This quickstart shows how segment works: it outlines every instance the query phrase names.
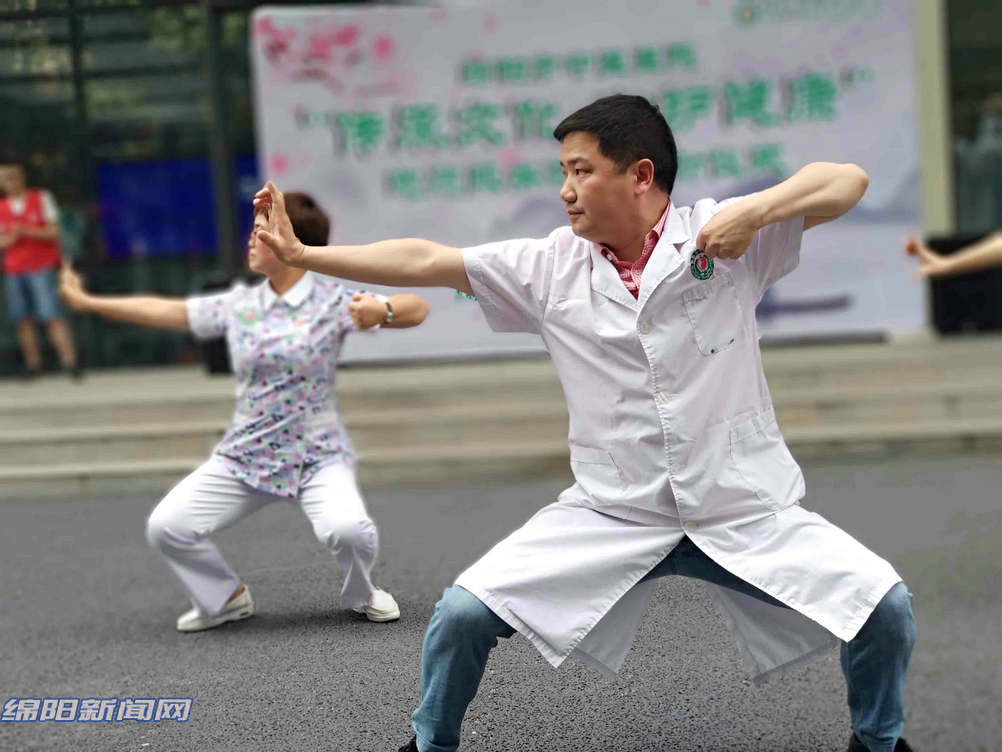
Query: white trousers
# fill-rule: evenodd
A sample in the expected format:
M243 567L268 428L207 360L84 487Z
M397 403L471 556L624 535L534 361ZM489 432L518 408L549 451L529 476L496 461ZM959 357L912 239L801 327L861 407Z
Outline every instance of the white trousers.
M298 504L311 523L317 539L329 548L345 575L340 600L342 608L354 608L370 602L373 592L370 573L378 552L378 531L367 513L352 467L341 464L321 468L303 488L296 500L257 490L232 476L220 460L213 457L177 484L154 509L148 518L146 532L148 543L162 554L187 591L194 606L204 615L214 615L220 612L240 581L208 536L235 523L272 502L283 501Z

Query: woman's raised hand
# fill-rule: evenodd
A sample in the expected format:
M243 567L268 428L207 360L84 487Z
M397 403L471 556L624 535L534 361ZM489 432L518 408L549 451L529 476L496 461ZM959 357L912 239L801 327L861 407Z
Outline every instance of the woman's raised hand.
M267 230L257 230L257 238L269 248L280 261L291 266L298 266L302 264L305 246L296 236L285 208L284 197L270 179L254 198L255 211L263 211L268 219Z

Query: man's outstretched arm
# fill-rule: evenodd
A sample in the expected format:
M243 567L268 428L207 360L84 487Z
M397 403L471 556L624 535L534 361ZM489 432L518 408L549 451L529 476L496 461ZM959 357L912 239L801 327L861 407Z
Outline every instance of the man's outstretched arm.
M447 287L473 294L460 249L417 238L386 240L360 246L306 246L296 238L286 211L283 194L269 180L265 187L255 195L254 208L268 212L268 231L258 231L258 236L283 263L358 282L400 287L437 286Z
M804 217L804 230L842 216L859 201L868 186L869 179L865 171L856 165L817 162L808 164L788 179L770 188L754 194L725 208L711 218L698 234L697 247L711 257L736 258L745 253L758 230L770 224L797 217Z

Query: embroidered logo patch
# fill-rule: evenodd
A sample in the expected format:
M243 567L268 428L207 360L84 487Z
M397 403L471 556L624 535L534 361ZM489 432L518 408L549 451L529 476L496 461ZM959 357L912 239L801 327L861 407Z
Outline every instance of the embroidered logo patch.
M690 268L692 276L700 280L704 280L708 279L713 275L714 269L714 261L708 257L701 250L697 250L692 253L690 260Z

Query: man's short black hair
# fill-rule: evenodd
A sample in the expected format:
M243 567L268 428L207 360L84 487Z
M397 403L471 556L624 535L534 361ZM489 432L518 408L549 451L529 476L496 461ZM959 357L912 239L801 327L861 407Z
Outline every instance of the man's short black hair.
M642 96L617 94L599 99L567 116L554 130L553 136L561 143L570 132L581 131L597 136L600 153L615 162L621 172L640 159L650 159L654 166L654 182L671 195L677 172L677 149L672 132L659 108Z

